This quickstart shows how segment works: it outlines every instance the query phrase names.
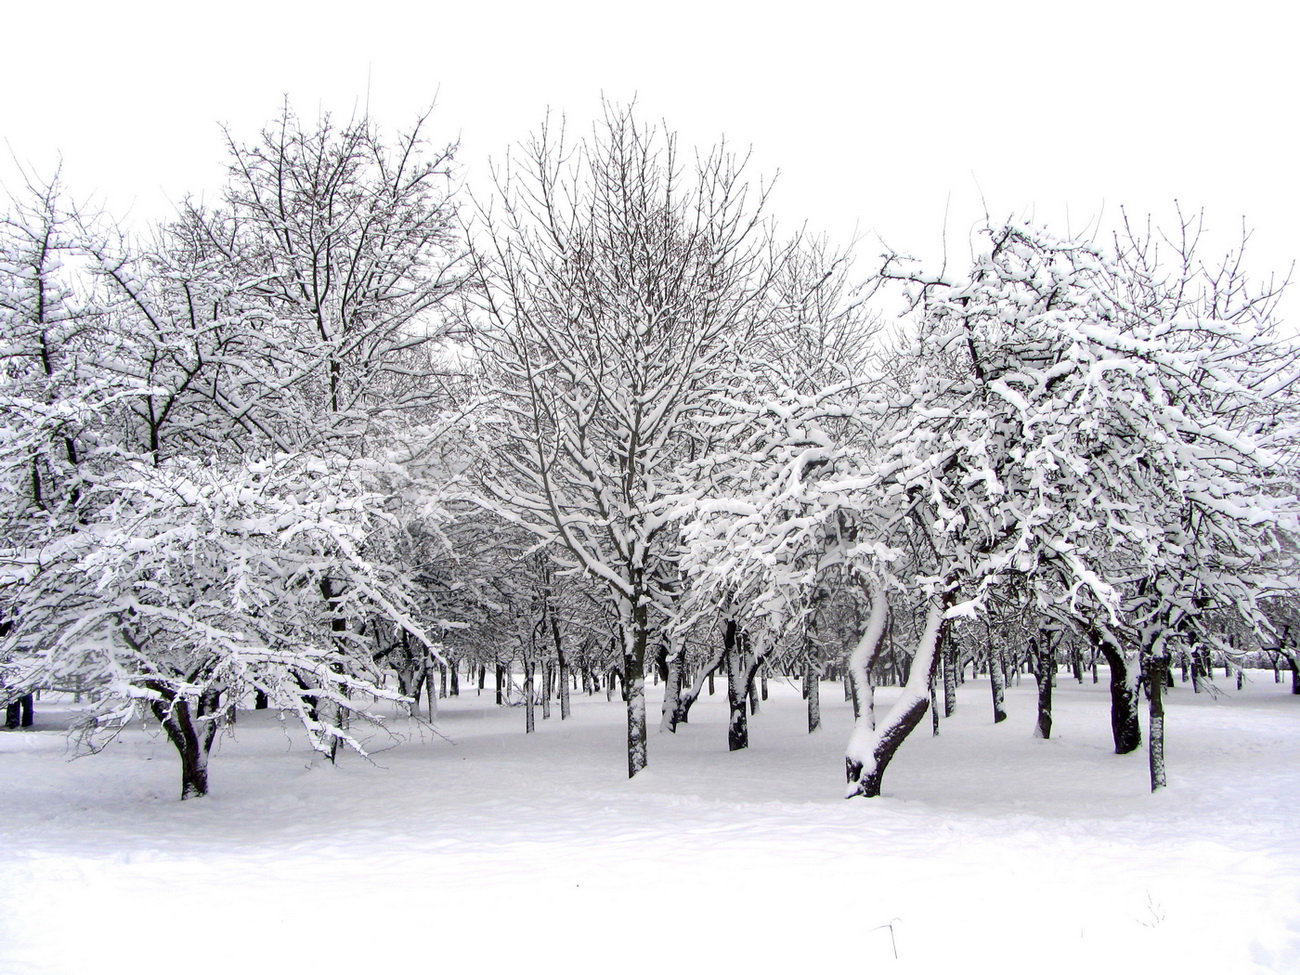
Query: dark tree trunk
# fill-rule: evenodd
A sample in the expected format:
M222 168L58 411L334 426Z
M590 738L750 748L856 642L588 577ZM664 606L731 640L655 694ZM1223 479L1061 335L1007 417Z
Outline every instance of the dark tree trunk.
M170 690L155 687L166 699L150 702L151 709L181 758L182 800L208 795L208 759L217 728L214 715L219 704L219 692L212 691L204 692L192 705L190 699L176 698Z
M535 703L533 682L535 670L535 665L529 657L525 655L524 662L524 681L523 694L525 709L525 734L535 732Z
M1050 635L1044 635L1041 645L1036 642L1031 643L1035 658L1035 668L1038 686L1038 715L1035 730L1035 738L1050 739L1052 726L1052 689L1055 666L1050 641Z
M1130 679L1129 667L1122 651L1098 630L1092 630L1092 637L1095 644L1107 661L1110 671L1111 725L1116 754L1128 754L1140 747L1142 742L1138 712L1138 692L1135 682Z
M34 696L31 692L20 696L7 706L5 727L11 730L32 727L34 719Z
M457 698L460 694L459 667L460 660L449 660L448 664L450 681L449 696Z
M943 673L944 695L944 718L951 717L955 712L957 701L957 683L959 667L958 662L958 649L954 639L949 635L943 640Z
M940 724L939 709L937 699L937 686L939 681L937 673L931 678L930 691L930 711L932 718L932 736L937 737L940 732ZM938 665L938 660L936 660L936 668Z
M254 691L254 709L257 710L267 709L269 706L269 700L266 691L259 688Z
M539 694L542 706L542 717L544 721L549 719L551 714L551 699L554 684L552 664L548 661L543 664L542 688Z
M1291 694L1300 695L1300 650L1293 648L1283 648L1281 652L1286 658L1290 666L1292 675L1291 688Z
M821 728L820 695L820 675L815 664L810 657L806 659L804 677L804 696L807 702L807 724L809 734Z
M746 699L749 691L749 677L742 640L735 620L726 620L723 637L726 661L729 711L728 734L728 751L744 750L748 745L748 737Z
M1162 696L1169 664L1168 657L1162 654L1152 655L1147 662L1150 689L1149 712L1149 759L1151 788L1152 792L1167 786L1164 750L1164 713Z
M558 622L553 612L551 618L552 639L555 649L559 675L560 716L562 721L567 720L571 714L570 683L570 675L571 671L567 655L564 650L561 640Z
M498 663L495 669L495 703L501 706L504 702L504 697L503 682L504 678L502 665Z

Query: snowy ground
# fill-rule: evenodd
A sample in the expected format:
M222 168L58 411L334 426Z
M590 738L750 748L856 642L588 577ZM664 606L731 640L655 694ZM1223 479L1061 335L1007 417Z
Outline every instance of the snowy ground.
M653 737L650 769L630 782L624 777L622 704L577 696L572 720L550 719L525 738L521 709L492 707L489 693L444 701L437 737L399 719L406 742L374 756L314 769L302 742L266 712L241 714L236 735L217 744L207 799L180 803L176 753L160 735L133 729L99 755L67 762L66 707L40 701L35 730L0 734L0 973L318 971L506 971L534 965L565 972L806 971L849 964L869 971L1133 971L1148 961L1168 970L1227 973L1300 971L1300 735L1300 702L1266 672L1254 672L1242 693L1226 687L1216 700L1180 684L1168 706L1170 789L1149 795L1144 752L1117 758L1111 750L1103 684L1059 680L1054 740L1034 740L1033 681L1008 690L1010 721L993 726L986 681L962 686L957 714L931 739L927 720L891 766L880 801L842 800L842 749L852 718L838 685L823 684L824 731L808 737L797 689L777 681L752 725L749 751L727 754L722 696L701 699L681 735Z

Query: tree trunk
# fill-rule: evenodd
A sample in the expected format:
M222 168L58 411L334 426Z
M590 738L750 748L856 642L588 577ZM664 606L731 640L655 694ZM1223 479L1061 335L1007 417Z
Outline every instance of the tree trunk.
M706 666L696 677L695 681L690 690L680 695L679 705L674 718L674 725L688 723L689 711L700 695L706 680L710 688L709 693L713 693L714 674L725 661L725 647L720 649Z
M990 626L988 630L987 655L992 695L992 701L994 720L995 724L1006 720L1007 716L1004 706L1005 682L1005 674L999 654L995 650Z
M820 677L817 666L810 655L805 658L804 687L804 696L807 702L807 726L810 734L818 730L821 726L820 697Z
M1128 663L1122 651L1106 636L1099 630L1093 629L1091 633L1095 645L1106 659L1110 670L1111 724L1116 754L1128 754L1140 747L1142 741L1138 713L1138 690L1136 681L1130 673Z
M937 737L940 732L940 724L939 709L937 699L937 687L939 679L937 673L931 678L930 691L930 711L932 718L932 736ZM936 660L936 668L938 665L938 660Z
M627 754L629 779L647 766L647 720L645 694L645 663L649 635L648 616L648 596L639 585L633 587L633 597L623 606L624 670L622 676L622 684L627 716Z
M543 663L543 673L540 697L542 708L542 717L544 721L549 719L551 714L551 696L553 692L553 671L552 664L548 661Z
M874 694L870 673L881 651L889 614L887 597L883 587L859 577L857 581L870 602L870 612L861 637L847 661L845 673L845 686L853 705L855 721L855 730L850 740L851 746L855 738L875 731Z
M1149 759L1151 788L1152 792L1167 786L1164 750L1164 713L1162 696L1169 664L1168 657L1163 654L1155 654L1148 659L1147 664L1150 689L1149 710Z
M744 645L735 619L728 619L724 625L724 642L727 677L729 711L728 734L728 751L744 750L748 745L748 737L746 699L749 692L749 674L745 658Z
M1055 668L1049 635L1044 635L1041 646L1036 643L1031 643L1035 657L1035 665L1038 687L1038 715L1034 734L1036 738L1050 739L1052 724L1052 680Z
M869 797L879 796L885 770L901 743L919 723L930 703L930 688L945 624L944 615L952 600L951 593L930 596L925 626L919 641L908 679L898 700L878 728L871 730L861 719L857 724L846 751L847 797L858 795ZM883 612L877 613L873 600L872 620L868 625L869 631ZM884 621L880 618L879 623L882 631Z
M217 728L215 717L220 698L219 691L204 692L193 705L189 699L175 697L170 690L162 692L167 699L150 703L151 710L162 725L167 736L179 753L182 766L182 800L208 795L208 759Z
M535 666L530 657L524 656L524 677L523 694L525 709L525 734L535 732L535 702L533 682L534 678Z
M660 731L674 733L682 710L682 676L685 652L683 647L678 646L666 654L666 674L664 695L661 713Z
M567 720L571 715L570 680L571 670L567 656L561 643L558 622L552 612L551 616L552 636L555 647L559 672L560 695L560 716L562 721Z
M29 728L33 726L34 720L34 694L29 692L21 695L7 706L6 727L10 729Z
M1288 647L1283 647L1281 652L1285 657L1290 665L1292 677L1291 686L1291 694L1300 695L1300 650Z
M503 687L503 669L500 663L498 662L495 669L495 704L500 705L504 704Z
M956 696L958 672L958 651L955 640L948 636L943 641L944 718L951 717L955 712L957 700Z

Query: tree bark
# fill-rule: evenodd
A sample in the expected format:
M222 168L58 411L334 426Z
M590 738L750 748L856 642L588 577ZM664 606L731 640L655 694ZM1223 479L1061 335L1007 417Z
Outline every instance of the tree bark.
M1148 659L1147 664L1150 689L1149 712L1149 759L1151 790L1154 792L1167 786L1164 750L1164 713L1162 696L1169 664L1168 657L1163 654L1155 654Z
M204 692L192 705L189 699L175 697L172 691L154 687L164 695L164 700L150 702L151 709L181 758L182 800L201 797L208 794L208 759L217 728L215 717L220 698L219 692L213 691Z
M957 701L956 697L958 672L958 652L955 640L948 636L943 640L943 651L944 717L951 717L955 712Z
M1005 673L1002 665L1001 656L995 649L992 636L991 625L988 625L987 644L988 663L992 696L993 715L995 724L1006 720L1007 716L1004 705L1005 683Z
M744 650L737 623L734 619L728 619L724 625L723 639L727 672L728 701L729 705L728 738L729 752L748 747L747 711L746 702L749 690L749 682Z
M945 627L944 615L953 598L950 593L931 595L924 628L918 644L907 681L898 700L877 729L870 730L861 719L857 724L846 752L847 796L879 797L885 770L902 742L920 722L930 704L930 689L940 641ZM869 630L878 616L873 606L872 620L868 625Z
M567 720L571 714L570 681L570 667L568 659L561 642L558 622L552 612L551 617L551 625L553 642L555 647L559 672L560 694L560 716L562 721Z
M883 639L889 615L887 596L882 586L859 577L857 581L870 602L870 613L862 634L846 665L845 686L853 706L855 721L854 735L875 732L874 692L870 674L883 646Z
M938 674L932 677L930 685L930 709L932 720L932 736L938 737L940 733L940 724L939 709L937 699ZM936 663L936 667L940 664L937 658Z
M1038 714L1034 736L1045 740L1050 739L1052 726L1052 680L1054 669L1053 651L1050 645L1050 635L1044 634L1041 645L1036 642L1032 643L1038 687Z
M1094 644L1105 658L1110 670L1111 724L1116 754L1128 754L1140 747L1142 742L1138 712L1138 689L1123 652L1100 629L1092 628L1091 633Z
M685 652L683 647L678 646L670 650L666 655L666 674L664 696L661 713L660 731L674 733L682 710L682 676Z
M525 734L535 732L535 689L533 685L535 670L535 665L528 655L524 657L524 677L523 694L525 709Z
M646 767L648 759L647 746L647 724L644 671L648 638L648 598L638 585L634 590L627 619L623 628L625 645L623 687L627 713L627 754L629 779Z
M805 656L805 665L803 685L803 694L807 704L807 727L810 734L818 730L821 726L820 695L820 674L813 655L810 651Z
M10 729L29 728L33 726L34 720L34 694L29 692L21 695L7 706L6 727Z

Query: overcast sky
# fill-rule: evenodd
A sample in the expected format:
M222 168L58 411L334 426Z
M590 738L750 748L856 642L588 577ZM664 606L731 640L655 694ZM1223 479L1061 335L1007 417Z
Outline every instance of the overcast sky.
M1206 209L1217 250L1232 244L1244 218L1254 232L1248 265L1255 274L1286 270L1300 254L1296 119L1300 58L1294 54L1300 15L1282 3L1081 3L941 2L736 4L669 0L631 5L544 0L535 3L225 2L184 7L173 2L9 4L3 15L5 96L0 107L0 133L7 142L0 178L15 189L14 158L44 173L61 153L66 183L78 198L91 196L130 219L157 218L188 192L213 196L224 167L218 122L250 141L287 96L301 116L328 110L345 117L365 106L392 131L436 100L431 129L437 139L461 139L466 181L481 185L487 162L537 126L549 106L585 128L599 111L600 96L623 102L636 96L643 118L664 118L686 144L752 146L754 176L778 176L773 208L787 227L804 222L840 241L857 235L865 261L888 245L937 259L947 214L948 249L957 252L986 205L994 218L1031 213L1062 232L1127 211L1171 224L1175 199L1189 210Z

